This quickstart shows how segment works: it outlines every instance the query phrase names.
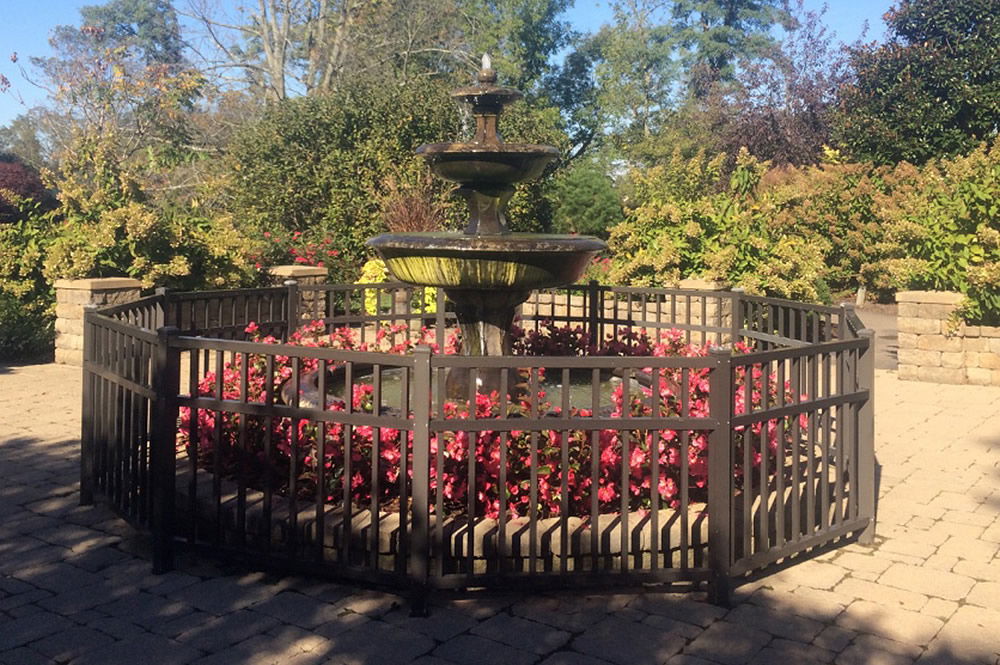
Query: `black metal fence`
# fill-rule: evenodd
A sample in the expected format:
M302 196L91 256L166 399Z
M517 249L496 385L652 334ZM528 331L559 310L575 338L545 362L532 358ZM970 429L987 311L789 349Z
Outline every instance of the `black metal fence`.
M669 346L648 356L520 356L477 358L442 353L455 326L443 295L398 285L287 285L270 289L157 294L126 305L86 311L81 496L88 503L97 492L136 527L154 534L154 569L168 570L178 541L229 552L259 561L424 589L434 587L605 584L632 582L708 582L716 600L725 601L732 579L813 548L852 536L871 541L874 504L872 336L849 307L824 307L722 292L577 286L536 294L522 307L521 325L530 332L551 323L575 328L611 348L642 333ZM316 347L288 338L306 321L323 322ZM251 321L267 342L246 342ZM449 375L464 377L456 396Z

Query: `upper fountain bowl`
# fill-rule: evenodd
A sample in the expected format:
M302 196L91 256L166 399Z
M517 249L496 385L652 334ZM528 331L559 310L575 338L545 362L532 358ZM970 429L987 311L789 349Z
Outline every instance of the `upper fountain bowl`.
M424 158L433 172L443 179L465 185L475 183L487 186L502 187L538 178L548 164L559 156L559 150L552 146L528 144L495 144L444 142L420 146L416 152Z

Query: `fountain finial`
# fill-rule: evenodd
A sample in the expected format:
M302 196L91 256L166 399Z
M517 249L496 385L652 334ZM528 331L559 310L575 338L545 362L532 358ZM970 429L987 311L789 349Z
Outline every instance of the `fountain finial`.
M480 84L490 86L495 85L497 78L495 70L493 71L491 59L488 53L484 53L481 62L481 67L477 79Z

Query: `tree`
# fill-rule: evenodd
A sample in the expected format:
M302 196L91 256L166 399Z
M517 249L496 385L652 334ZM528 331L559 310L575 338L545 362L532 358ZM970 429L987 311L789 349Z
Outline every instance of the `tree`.
M662 0L623 0L613 3L614 23L603 28L594 38L601 57L595 71L598 86L597 103L603 110L609 122L608 130L616 136L619 146L630 144L648 136L656 130L663 111L670 106L678 69L672 56L676 45L673 32L667 22L669 3Z
M168 0L112 0L105 5L85 7L81 13L82 27L58 26L49 40L56 55L45 58L32 58L32 63L41 71L43 82L55 103L55 114L63 116L64 122L51 123L58 130L50 134L58 149L65 149L81 135L99 135L113 138L119 159L128 159L140 150L151 149L162 154L184 145L188 140L185 114L191 110L203 84L201 75L189 67L179 54L181 41L176 15Z
M835 139L856 159L886 164L906 160L919 165L932 158L967 152L979 142L996 135L1000 121L1000 18L994 0L903 0L885 15L890 34L886 44L857 46L848 51L854 80L840 89L840 107L835 120Z
M716 98L721 98L719 107L706 115L716 118L717 149L734 155L744 146L757 158L770 161L774 166L812 164L820 162L824 145L831 144L832 120L838 90L846 80L846 64L833 49L831 36L822 22L822 12L804 11L802 0L798 1L793 14L795 25L765 59L740 58L731 95L715 94Z
M687 68L688 89L696 97L706 96L715 82L731 80L735 73L735 65L739 57L759 58L767 56L775 41L770 32L775 25L791 27L790 17L781 0L675 0L673 8L673 16L679 42L683 47L682 58Z

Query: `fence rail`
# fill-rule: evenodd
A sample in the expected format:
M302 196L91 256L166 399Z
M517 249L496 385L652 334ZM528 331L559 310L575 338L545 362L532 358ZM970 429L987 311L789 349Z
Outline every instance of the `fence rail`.
M169 570L177 542L200 545L291 566L424 589L439 587L708 581L714 600L725 602L734 579L812 548L854 535L870 542L874 504L871 334L850 308L821 307L725 292L575 286L533 294L521 309L520 326L532 332L551 324L577 326L594 342L612 344L641 331L654 337L673 328L681 343L705 346L705 353L640 357L472 357L437 354L413 341L445 347L455 323L444 296L399 284L286 286L189 294L163 291L130 304L86 312L81 497L86 503L99 494L130 522L154 536L154 569ZM287 343L297 325L318 320L327 335L349 329L366 351ZM280 341L268 345L245 340L249 323ZM387 337L412 349L406 354L378 352Z

